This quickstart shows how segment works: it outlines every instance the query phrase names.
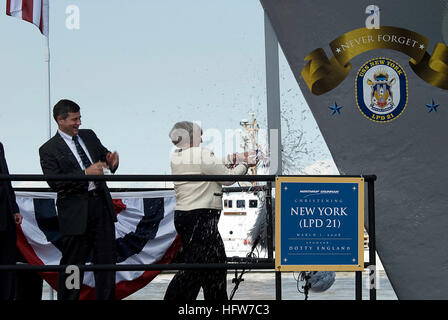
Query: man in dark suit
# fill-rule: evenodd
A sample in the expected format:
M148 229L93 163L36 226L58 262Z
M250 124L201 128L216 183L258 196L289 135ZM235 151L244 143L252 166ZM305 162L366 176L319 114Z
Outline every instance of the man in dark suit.
M115 231L114 224L117 220L110 194L105 182L79 181L47 181L51 188L57 193L57 204L59 226L63 239L61 265L81 265L86 263L91 256L93 264L115 264ZM119 161L117 152L111 153L105 148L92 130L86 129L79 129L81 122L80 108L75 102L68 100L61 100L54 106L53 116L58 124L58 133L39 148L41 167L45 175L102 175L105 169L115 173L118 166ZM100 300L113 300L115 296L115 271L99 271L94 273L96 298ZM60 272L58 279L58 300L75 300L79 298L80 290L73 286L68 285L70 273ZM81 272L80 283L82 284L83 273Z
M10 181L0 181L0 264L5 265L12 265L16 264L16 225L22 223L22 217L19 211L14 192ZM13 288L14 282L14 271L4 271L0 273L0 300L12 300L14 297L14 292ZM0 142L0 174L9 174L7 163L5 158L3 145Z

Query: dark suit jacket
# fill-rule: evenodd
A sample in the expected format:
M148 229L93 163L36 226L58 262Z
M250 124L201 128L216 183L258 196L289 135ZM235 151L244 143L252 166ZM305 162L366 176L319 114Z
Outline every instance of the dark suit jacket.
M73 235L82 234L86 228L88 213L88 181L47 181L53 191L57 192L57 202L58 216L60 231L63 235ZM39 151L41 167L45 175L86 175L80 166L71 150L58 132L56 135L40 147ZM78 134L84 142L93 162L102 161L106 161L106 156L109 151L105 148L92 130L88 129L81 129ZM102 181L97 189L105 195L109 212L113 221L117 221L109 191L105 183ZM110 168L114 173L117 168Z
M19 213L19 209L17 205L15 195L10 181L1 181L0 184L0 231L5 230L7 221L7 219L12 219L14 213ZM9 174L8 168L4 153L4 149L2 144L0 141L0 174Z

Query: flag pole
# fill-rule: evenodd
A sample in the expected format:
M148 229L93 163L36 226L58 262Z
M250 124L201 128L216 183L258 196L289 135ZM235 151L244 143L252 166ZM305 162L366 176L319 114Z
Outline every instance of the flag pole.
M45 56L45 61L47 64L47 88L46 92L47 94L48 114L48 138L51 138L51 100L50 71L50 55L49 38L47 35L45 38L46 49Z
M45 53L45 61L47 64L47 93L48 113L48 138L51 138L51 101L50 72L50 42L48 38L49 37L45 37L45 46L46 44Z
M47 27L47 32L44 38L45 38L45 61L47 65L47 88L46 93L47 91L48 113L48 139L52 138L51 137L51 113L52 115L51 108L51 87L50 82L51 84L50 77L51 73L50 72L50 56L49 33L49 1L46 3L45 0L42 4L43 11L44 10L46 9L48 22ZM50 287L50 300L54 300L54 291L52 287ZM45 4L48 7L44 9Z
M48 112L48 138L51 139L51 125L52 121L51 100L51 86L50 59L49 31L49 0L43 0L42 3L43 16L45 21L46 26L44 26L44 30L43 34L45 35L45 61L47 65L47 88L46 92L47 96Z
M47 98L49 114L48 117L48 137L51 138L51 113L50 78L50 59L49 36L49 0L6 0L6 14L26 21L32 23L39 28L40 32L45 36L46 51L45 56L45 61L47 64Z

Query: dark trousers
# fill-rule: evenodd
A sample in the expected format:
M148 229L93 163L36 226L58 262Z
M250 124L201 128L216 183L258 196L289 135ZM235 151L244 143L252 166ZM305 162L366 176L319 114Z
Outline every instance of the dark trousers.
M174 222L176 230L181 238L183 254L185 263L225 263L226 259L224 244L218 230L218 223L220 215L220 210L204 209L199 209L190 211L175 211ZM170 283L165 294L164 300L187 300L191 301L196 299L201 287L203 288L204 300L227 300L226 281L227 272L224 268L220 270L179 270Z
M115 232L114 223L107 209L106 201L103 196L89 196L88 213L88 218L86 230L82 235L69 235L63 237L61 265L83 265L91 258L92 264L115 264L116 260L115 255ZM94 271L96 300L113 300L115 297L115 271ZM74 285L73 277L73 273L60 272L58 279L58 300L79 300L80 289L68 289L66 281L70 285ZM81 270L80 275L80 286L82 286L83 273Z
M0 231L0 265L16 265L16 227L14 222L12 218L8 217L5 230ZM15 271L0 271L0 300L14 300L14 285ZM2 211L1 214L5 214Z
M17 271L15 279L15 300L33 301L37 301L42 300L43 280L41 276L37 272L23 271ZM17 248L17 262L26 263L28 262L26 260Z

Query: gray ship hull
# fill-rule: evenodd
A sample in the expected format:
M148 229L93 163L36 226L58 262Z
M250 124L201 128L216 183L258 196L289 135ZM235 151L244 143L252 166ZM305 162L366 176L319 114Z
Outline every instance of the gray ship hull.
M340 173L349 175L374 174L378 177L375 187L377 250L393 287L399 299L448 299L448 189L446 185L448 177L448 91L444 84L418 75L419 71L411 66L410 60L418 53L415 33L428 39L428 43L421 50L431 55L436 44L443 43L442 29L446 2L437 0L375 1L380 10L380 25L411 31L401 38L395 36L396 49L375 47L379 39L357 37L358 43L345 39L346 48L355 48L359 42L372 40L372 48L350 56L351 69L339 72L344 75L339 78L329 75L325 80L327 69L316 73L306 81L302 71L308 66L305 57L320 47L329 59L337 53L328 46L335 39L354 30L366 27L366 8L372 2L363 0L330 1L326 0L305 1L289 0L260 0L276 33L280 45L322 133ZM404 71L406 78L400 78L402 89L400 103L389 104L402 110L384 121L362 111L362 92L358 92L357 81L362 75L361 68L369 61L380 57L396 62ZM448 73L448 55L440 65L438 79L444 81L443 72ZM386 73L386 67L375 74L376 84L381 83L381 72ZM397 85L398 78L393 81L389 78L389 87ZM381 38L382 41L394 41L389 31L389 38ZM317 65L311 65L311 73L317 70ZM373 85L363 91L374 90ZM336 111L335 104L342 107Z

